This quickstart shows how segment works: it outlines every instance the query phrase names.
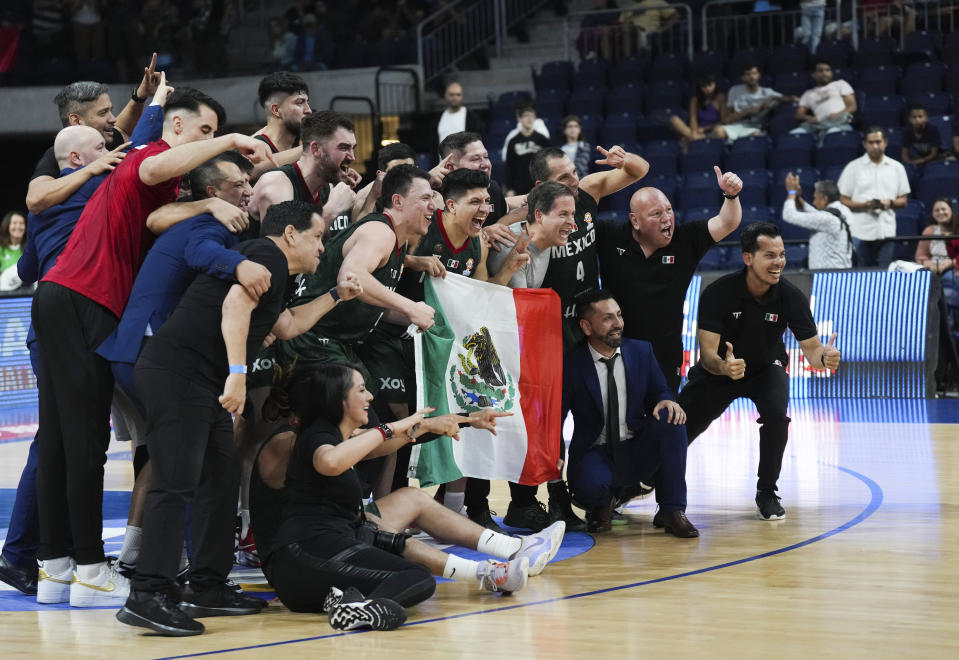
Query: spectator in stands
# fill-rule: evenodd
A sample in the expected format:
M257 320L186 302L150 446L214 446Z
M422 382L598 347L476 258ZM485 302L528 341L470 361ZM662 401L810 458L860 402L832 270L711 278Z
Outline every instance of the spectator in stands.
M770 112L782 101L794 101L795 97L787 97L772 89L760 85L761 74L756 64L748 63L743 66L742 75L742 83L731 87L728 94L726 107L723 109L722 118L727 139L731 143L743 137L763 134Z
M158 52L160 67L166 68L176 61L177 43L177 33L181 28L179 12L176 5L169 0L145 0L140 13L140 24L144 41L154 50Z
M853 88L844 80L833 80L832 66L826 61L816 61L812 74L816 87L806 90L800 98L796 114L796 120L802 123L792 133L815 133L821 143L825 134L851 130L851 124L857 105Z
M681 136L684 145L696 140L712 137L724 139L728 136L721 123L721 118L726 105L726 96L724 92L719 91L715 76L707 73L698 80L695 92L690 101L689 112L689 123L684 122L680 116L671 116L671 125L673 130Z
M438 143L443 141L448 135L465 131L483 133L485 128L476 113L463 106L464 91L459 82L450 82L444 92L444 100L446 105L438 120L437 129Z
M589 174L590 158L593 150L592 145L584 140L579 117L575 115L569 115L563 119L562 129L565 140L560 146L562 150L573 162L576 168L577 176L582 178Z
M101 0L68 0L64 3L69 10L71 21L74 45L77 61L84 62L91 60L103 60L105 53L105 36L101 13L105 3Z
M680 16L675 9L669 8L667 3L662 0L634 0L624 7L625 11L620 16L620 23L626 26L624 45L620 53L627 55L631 54L633 50L650 51L650 36L668 29ZM631 38L635 33L635 39Z
M280 19L274 18L269 21L268 30L268 43L269 64L272 69L290 70L294 65L297 37L294 33L286 28Z
M104 13L109 17L106 27L107 53L117 72L117 80L129 80L136 76L137 69L137 60L141 57L142 47L142 40L139 29L140 0L112 0L107 6Z
M866 153L847 164L843 170L838 182L841 202L852 211L849 220L859 267L878 266L885 269L893 259L894 243L885 239L896 236L896 224L895 209L902 208L906 205L910 187L904 167L898 162L884 154L887 144L883 128L873 126L866 129L863 143Z
M941 140L939 132L936 126L928 122L928 116L926 108L918 103L909 107L909 127L903 129L902 138L902 161L921 167L927 163L940 158L940 148Z
M501 149L501 157L505 163L507 152L507 146L512 139L522 130L521 122L517 119L517 125L507 134ZM537 117L534 122L533 129L550 140L551 136L548 128L543 120ZM532 99L527 99L517 102L517 108L532 105Z
M25 215L18 211L9 211L0 222L0 290L12 290L18 288L21 284L20 277L16 277L17 271L17 264L23 252L26 234L26 224Z
M783 207L783 221L811 230L808 261L810 269L840 269L851 268L853 251L852 236L848 221L851 211L842 204L837 184L829 179L815 182L812 205L804 203L799 177L791 172L785 178L787 197Z
M505 164L505 182L507 189L506 197L521 194L525 194L532 188L533 182L529 173L529 166L534 155L539 151L550 146L548 138L537 132L534 127L537 118L535 108L527 102L521 102L517 106L516 115L520 125L520 131L507 141Z
M315 14L306 14L302 19L302 32L297 41L295 50L296 68L303 71L320 70L327 70L334 53L333 41L332 36L325 26L320 24Z
M959 308L959 288L957 284L956 260L959 255L959 240L930 240L918 242L915 257L916 262L933 273L942 277L943 294L948 307ZM931 213L931 224L922 231L923 235L951 235L959 234L959 220L949 199L942 197L933 202Z
M800 42L808 47L810 54L815 54L822 36L825 17L825 0L802 0L800 3Z

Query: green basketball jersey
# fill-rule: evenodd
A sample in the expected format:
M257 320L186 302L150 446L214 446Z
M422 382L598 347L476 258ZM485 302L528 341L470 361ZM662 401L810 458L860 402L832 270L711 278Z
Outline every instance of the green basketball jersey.
M370 333L382 316L383 308L369 304L358 299L341 302L321 319L311 330L293 339L279 343L281 352L287 359L299 354L309 355L311 348L331 338L347 342L360 340ZM295 278L290 308L305 304L326 293L336 285L338 274L343 262L343 246L356 230L367 223L380 222L392 227L392 223L388 216L381 214L370 214L357 223L352 225L332 238L327 244L316 273L299 275ZM379 282L391 290L395 290L401 277L404 253L396 246L385 265L373 271L371 275Z
M429 228L427 234L423 236L414 252L414 256L438 256L447 271L469 277L473 276L480 263L482 256L481 238L470 238L458 249L453 247L448 238L442 224L442 210L438 210ZM403 276L397 290L401 294L414 301L424 301L424 283L427 273L408 270Z

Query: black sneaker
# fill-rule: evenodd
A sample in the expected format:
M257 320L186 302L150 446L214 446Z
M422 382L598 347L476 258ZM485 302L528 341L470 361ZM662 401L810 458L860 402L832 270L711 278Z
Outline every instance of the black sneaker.
M769 490L759 490L756 495L755 500L757 507L757 515L759 519L767 521L776 520L781 520L785 518L785 511L781 505L780 500L775 491Z
M551 523L546 507L542 502L536 501L534 503L523 506L516 506L512 501L509 505L507 513L503 520L505 525L516 528L530 529L535 532L539 532Z
M368 600L354 587L350 587L343 592L338 603L332 607L329 616L330 626L337 630L351 630L359 628L369 628L373 630L392 630L400 626L406 621L407 615L406 610L393 600L382 598Z
M195 591L192 583L188 583L183 589L179 606L181 610L190 616L195 618L213 616L233 616L257 614L268 604L262 599L246 595L238 586L231 582L227 582L202 591Z
M483 507L478 510L467 508L467 517L477 524L496 533L508 535L498 524L492 517L493 513L488 507Z
M654 487L638 481L637 483L620 489L614 494L614 508L619 508L624 506L634 499L644 499L653 493Z
M196 621L180 609L167 592L140 592L133 590L122 608L116 614L117 620L128 625L148 628L161 635L168 636L187 636L198 635L204 632L205 628L202 623Z
M547 483L547 487L549 496L548 513L550 523L562 520L566 523L566 531L576 531L581 532L586 530L586 523L578 517L572 507L572 503L566 483L561 481Z

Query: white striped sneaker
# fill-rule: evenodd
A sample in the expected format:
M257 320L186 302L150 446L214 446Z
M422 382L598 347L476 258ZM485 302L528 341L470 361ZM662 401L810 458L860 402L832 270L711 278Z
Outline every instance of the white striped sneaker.
M72 559L66 558L70 560L68 567L61 571L54 570L51 565L55 560L49 560L39 561L37 593L37 602L43 604L53 604L66 602L70 601L71 586L74 580L74 574L75 564Z
M69 600L72 607L117 606L123 606L130 594L130 580L119 574L116 569L104 562L99 572L95 578L87 580L81 580L77 574L70 590Z

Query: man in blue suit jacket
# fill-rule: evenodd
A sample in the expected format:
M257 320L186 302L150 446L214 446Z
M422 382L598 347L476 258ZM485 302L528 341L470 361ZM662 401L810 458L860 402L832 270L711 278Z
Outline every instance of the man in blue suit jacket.
M642 481L653 483L656 472L660 473L656 496L660 507L653 523L680 538L698 537L698 531L685 516L686 498L685 468L687 440L685 428L685 413L675 401L648 341L623 339L622 311L610 293L598 290L587 294L577 301L576 314L587 341L567 353L564 366L563 417L569 412L573 413L574 429L569 451L568 480L573 498L588 511L588 532L609 531L614 502L625 492Z

